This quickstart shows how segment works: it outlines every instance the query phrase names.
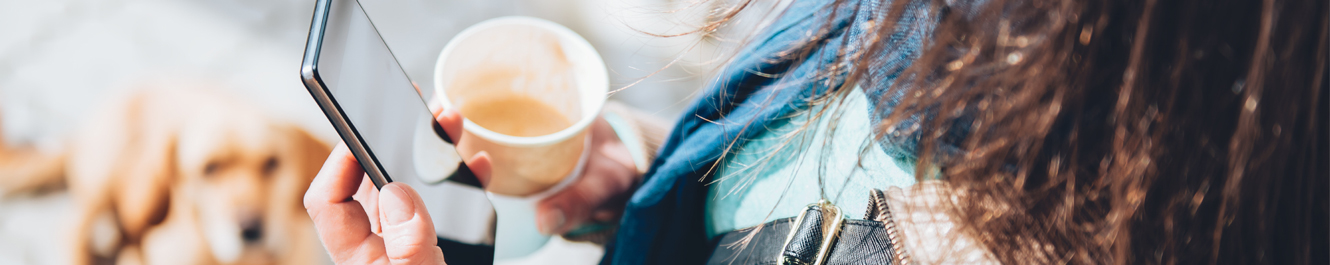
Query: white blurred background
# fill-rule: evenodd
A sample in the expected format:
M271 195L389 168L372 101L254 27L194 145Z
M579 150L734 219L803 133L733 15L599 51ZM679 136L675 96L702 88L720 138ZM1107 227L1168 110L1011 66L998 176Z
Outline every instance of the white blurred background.
M0 1L0 125L7 144L36 146L44 150L59 150L70 130L106 100L143 82L171 80L185 86L198 82L229 88L279 118L302 125L327 142L335 143L338 138L299 80L298 71L312 13L314 0L56 0L22 1ZM612 90L636 83L612 98L674 122L694 94L745 38L759 27L771 3L762 3L720 32L669 38L651 36L643 32L668 35L691 31L708 22L709 13L738 1L670 0L547 0L361 0L364 7L410 77L423 87L431 87L433 67L439 51L457 31L488 18L511 15L535 16L563 24L583 35L598 49L610 70ZM61 250L72 205L66 196L56 195L31 198L0 200L0 264L64 264ZM564 257L591 263L598 259L601 250L567 243Z

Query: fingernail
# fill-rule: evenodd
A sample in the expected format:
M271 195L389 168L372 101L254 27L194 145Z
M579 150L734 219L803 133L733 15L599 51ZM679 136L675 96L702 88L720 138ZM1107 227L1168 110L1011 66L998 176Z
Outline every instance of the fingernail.
M593 213L593 219L597 221L603 222L607 222L614 221L616 213L612 211L608 210L601 210Z
M390 225L396 225L404 223L414 218L415 213L414 204L407 191L398 185L386 185L380 192L379 211L383 213L385 222Z
M565 217L561 210L557 209L551 209L546 211L538 217L538 230L543 234L548 235L552 235L556 232L554 230L562 227L565 221Z

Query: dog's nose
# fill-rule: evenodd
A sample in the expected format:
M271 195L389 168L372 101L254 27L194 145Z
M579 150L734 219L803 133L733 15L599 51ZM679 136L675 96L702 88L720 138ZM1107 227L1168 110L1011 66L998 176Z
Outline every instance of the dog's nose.
M243 240L247 243L253 243L258 241L262 239L263 235L263 228L262 221L256 218L245 221L241 224L241 236Z

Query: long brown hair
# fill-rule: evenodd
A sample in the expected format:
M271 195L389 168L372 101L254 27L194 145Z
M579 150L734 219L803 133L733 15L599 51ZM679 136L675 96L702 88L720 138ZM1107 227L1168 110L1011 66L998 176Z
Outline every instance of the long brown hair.
M872 33L845 42L866 49L853 51L823 76L844 76L842 84L872 83L872 59L890 53L878 36L891 36L907 5L928 1L941 19L920 56L889 89L905 95L878 130L878 135L920 135L916 178L944 180L951 203L948 210L966 236L973 238L1002 263L1154 264L1163 263L1287 264L1330 263L1330 182L1327 93L1327 2L1318 0L1261 1L1159 0L894 0L886 2ZM742 1L739 7L720 11L716 25L730 19L751 1ZM831 8L838 11L859 1L835 0ZM920 118L923 126L898 126L902 120ZM844 84L824 97L834 98L853 86Z
M894 123L908 117L923 117L918 173L937 172L957 200L950 211L965 232L1003 263L1222 263L1255 264L1327 263L1328 189L1326 78L1327 10L1326 1L1275 1L1147 0L1125 1L991 0L966 6L934 1L942 18L923 54L891 89L907 91L905 97L880 130L897 130ZM938 146L958 145L960 152L940 152ZM879 35L890 34L891 24L883 23ZM869 48L867 58L883 53L879 48ZM897 0L892 9L901 10L908 0ZM964 130L962 139L947 138L957 130Z

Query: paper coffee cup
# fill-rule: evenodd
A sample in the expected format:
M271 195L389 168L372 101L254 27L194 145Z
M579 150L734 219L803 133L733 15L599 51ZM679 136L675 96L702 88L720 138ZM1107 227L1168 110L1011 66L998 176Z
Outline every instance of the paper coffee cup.
M462 157L472 157L480 151L488 152L491 162L491 177L485 188L499 217L496 239L496 259L524 256L539 248L549 238L535 233L535 203L574 181L585 159L589 142L587 129L597 117L606 99L608 76L602 59L588 42L566 27L544 20L526 17L503 17L485 21L465 29L449 42L439 56L435 71L435 94L444 107L458 109L464 117L462 134L457 148Z
M504 17L484 21L463 31L451 40L440 54L435 71L435 93L445 107L459 109L464 117L464 130L458 148L463 157L470 157L480 151L487 151L494 166L488 191L511 196L521 196L535 194L555 185L574 168L583 148L584 135L604 104L608 86L608 78L603 61L591 45L571 30L549 21L526 17ZM557 127L544 133L536 131L523 131L527 125L546 128ZM565 118L566 126L555 126L549 117ZM539 108L528 106L531 101L545 105ZM503 110L516 111L519 115L504 115ZM506 117L502 119L482 120L482 118ZM546 110L521 113L522 110ZM533 132L539 135L518 135Z

